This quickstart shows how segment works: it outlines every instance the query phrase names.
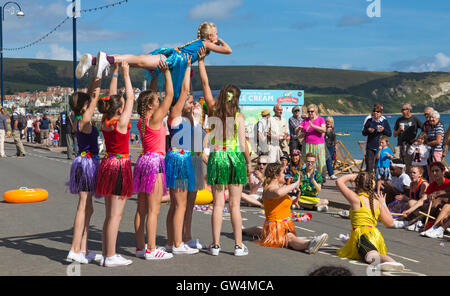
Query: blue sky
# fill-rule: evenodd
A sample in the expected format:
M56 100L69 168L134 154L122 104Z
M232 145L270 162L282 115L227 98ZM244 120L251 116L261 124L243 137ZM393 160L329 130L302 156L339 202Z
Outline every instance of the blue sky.
M367 14L368 0L324 0L320 1L302 0L173 0L158 1L144 0L130 0L127 4L108 9L84 14L78 20L78 55L87 52L94 54L100 50L113 54L143 54L162 46L177 46L195 39L198 25L204 21L211 21L217 24L220 37L229 43L233 50L232 55L211 54L207 59L208 65L259 65L294 66L382 71L450 71L450 0L377 0L381 5L381 17L369 18ZM17 0L27 16L20 19L8 13L8 4L3 27L4 48L11 48L23 46L45 35L66 17L67 0ZM20 51L5 51L5 57L72 60L72 21L70 20L41 43ZM81 0L82 10L117 2L120 0Z

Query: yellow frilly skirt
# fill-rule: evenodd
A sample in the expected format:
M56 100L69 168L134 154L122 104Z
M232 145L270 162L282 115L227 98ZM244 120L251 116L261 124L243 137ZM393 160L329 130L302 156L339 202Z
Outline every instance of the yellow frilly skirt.
M345 258L357 260L363 260L358 252L358 243L360 239L363 235L375 246L378 251L378 253L382 255L386 255L387 251L384 239L380 231L375 227L358 227L350 233L350 237L346 244L337 251L337 255L342 258Z

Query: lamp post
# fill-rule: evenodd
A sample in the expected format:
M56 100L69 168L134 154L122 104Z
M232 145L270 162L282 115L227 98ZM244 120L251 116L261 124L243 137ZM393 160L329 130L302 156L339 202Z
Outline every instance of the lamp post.
M19 9L19 10L16 15L20 18L24 16L25 15L20 6L17 2L12 1L8 1L10 2L7 2L1 7L0 12L0 57L1 63L0 61L1 67L0 65L1 70L0 71L1 91L1 105L3 108L4 98L4 88L3 69L3 27L2 29L4 18L4 13L5 7L9 4L15 4Z

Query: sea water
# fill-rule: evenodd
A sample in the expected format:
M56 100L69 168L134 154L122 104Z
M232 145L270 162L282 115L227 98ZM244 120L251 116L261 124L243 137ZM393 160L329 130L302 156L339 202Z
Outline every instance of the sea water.
M367 115L343 115L341 116L333 116L335 124L335 129L336 133L349 134L347 135L338 135L337 137L343 144L355 160L359 160L363 159L364 153L357 141L364 141L367 139L362 134L364 120ZM390 125L392 132L396 121L402 115L398 114L384 114ZM441 120L443 123L446 130L450 123L450 114L441 114ZM136 126L138 120L132 120L132 133L139 135L139 132ZM393 147L397 146L397 139L392 136L389 139L390 143ZM425 121L423 114L414 114L423 122ZM450 158L448 155L445 160L450 164ZM320 115L325 118L328 116Z

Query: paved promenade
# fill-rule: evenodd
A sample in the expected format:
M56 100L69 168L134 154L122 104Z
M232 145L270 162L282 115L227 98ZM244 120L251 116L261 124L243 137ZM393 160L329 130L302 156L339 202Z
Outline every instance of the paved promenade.
M219 257L210 256L204 251L192 256L179 256L164 262L151 262L134 257L135 247L135 239L133 222L136 208L136 197L134 196L127 201L119 231L117 246L117 252L133 262L130 266L117 268L105 268L94 264L82 265L77 269L64 261L72 241L72 229L77 203L77 197L70 194L64 184L67 180L71 163L60 148L50 150L26 145L27 158L15 158L15 145L6 143L5 147L8 158L0 160L0 184L1 192L25 186L31 188L45 188L49 193L49 198L45 202L26 204L10 204L0 201L0 275L43 275L64 276L73 272L88 276L95 275L149 275L206 276L210 275L227 276L302 276L323 265L335 265L347 267L356 275L368 275L367 264L356 261L338 258L335 251L342 246L339 235L350 233L350 221L341 217L312 211L312 220L308 222L295 222L297 235L306 239L325 232L329 235L328 244L315 255L311 255L291 250L261 247L253 243L249 237L244 237L244 243L248 246L250 254L244 257L233 257L233 237L229 214L225 213L221 239L222 251ZM389 254L408 268L402 273L383 273L383 275L406 275L410 276L427 275L450 275L449 259L450 259L449 241L420 237L418 233L386 228L379 223L379 228L385 239ZM101 232L105 212L103 199L94 200L94 213L92 218L89 239L89 249L101 252ZM192 234L207 244L211 243L211 212L194 211ZM336 211L340 208L346 208L346 203L329 180L320 196L333 202L334 207L329 211ZM242 206L243 226L263 225L264 217L259 214L260 208ZM168 209L168 205L162 205L158 221L157 242L158 246L164 246L166 242L165 221ZM132 148L133 154L139 154L140 148Z

